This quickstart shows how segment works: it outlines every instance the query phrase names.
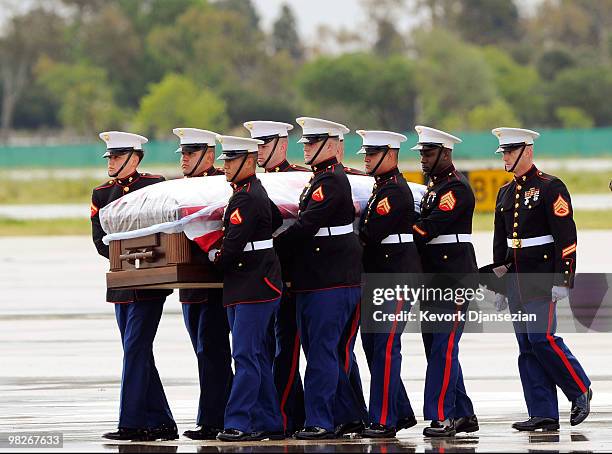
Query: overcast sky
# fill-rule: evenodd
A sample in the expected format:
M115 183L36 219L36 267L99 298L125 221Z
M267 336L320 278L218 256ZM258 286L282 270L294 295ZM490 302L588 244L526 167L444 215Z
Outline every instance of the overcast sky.
M345 28L358 30L367 20L358 0L252 0L259 12L262 26L265 30L269 31L273 22L278 17L282 3L290 4L297 18L300 35L308 46L308 42L316 38L316 30L319 25L324 24L336 29ZM35 4L35 0L0 0L0 26L8 16L16 11L22 11ZM515 0L523 12L530 13L543 0ZM411 17L399 18L399 25L401 29L412 24Z
M318 25L324 24L336 28L353 28L357 30L359 25L363 25L367 20L358 0L252 0L259 11L263 28L269 31L273 22L278 17L282 3L290 4L298 20L298 26L301 38L307 41L314 38ZM522 12L529 14L533 12L535 8L542 0L515 0ZM399 18L400 28L411 25L411 17Z

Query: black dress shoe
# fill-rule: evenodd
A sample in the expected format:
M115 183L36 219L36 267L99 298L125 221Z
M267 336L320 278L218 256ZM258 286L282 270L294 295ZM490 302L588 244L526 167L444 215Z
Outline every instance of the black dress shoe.
M109 432L102 435L103 438L111 440L130 441L150 441L150 436L149 431L145 429L140 429L118 428L118 430L114 432Z
M555 431L559 430L559 425L558 420L550 418L540 417L532 417L527 420L520 422L516 422L512 424L512 428L521 431L535 431L540 429L544 431Z
M592 390L589 388L587 392L583 394L573 401L570 416L570 422L571 426L578 425L586 419L590 412L590 402L592 398Z
M222 441L229 442L248 441L252 441L251 433L244 432L236 429L225 429L216 436L217 440Z
M284 440L286 437L284 431L257 431L252 433L251 434L251 441L272 440Z
M356 420L348 423L339 424L335 429L334 433L335 433L336 437L341 437L344 435L353 433L360 434L365 428L365 424L360 420Z
M432 421L430 427L425 428L423 432L424 436L433 438L438 437L453 437L456 435L456 431L453 419L447 419L443 421Z
M307 427L296 433L295 436L296 439L305 440L333 439L337 437L333 432L320 427L312 426L311 427Z
M171 440L175 440L179 438L178 430L176 425L167 425L154 428L149 430L150 440L165 440L163 441Z
M455 427L456 433L470 433L475 432L479 430L479 426L478 421L476 415L466 417L462 417L455 419Z
M417 421L414 415L409 417L407 417L399 419L397 423L397 431L410 428L416 425L417 425Z
M195 440L216 440L217 436L223 429L206 426L202 426L194 430L188 430L183 433L184 436L190 439Z
M396 435L396 428L380 424L376 423L372 424L361 433L361 436L367 438L394 438Z

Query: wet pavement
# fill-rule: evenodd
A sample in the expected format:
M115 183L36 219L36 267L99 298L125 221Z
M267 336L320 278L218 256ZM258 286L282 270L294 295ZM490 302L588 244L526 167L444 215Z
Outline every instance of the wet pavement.
M461 359L467 389L473 400L482 430L476 433L447 440L424 439L422 429L426 426L421 414L425 361L420 335L404 334L402 376L419 422L418 426L400 432L397 439L386 442L350 439L320 443L295 441L245 443L195 442L182 437L174 442L138 443L106 443L99 435L116 427L121 369L121 348L112 305L104 303L104 284L105 260L97 257L89 238L83 237L41 238L0 238L0 409L0 436L17 432L63 432L65 451L136 452L434 452L579 452L612 451L612 370L610 349L612 334L563 334L565 340L591 377L594 394L591 417L582 425L571 428L568 421L570 404L560 392L561 428L560 432L532 434L513 432L510 423L527 418L516 363L517 347L513 334L465 334L461 342ZM155 343L156 362L180 432L193 427L198 395L196 364L177 300L174 295L168 299ZM601 251L602 243L610 244L611 232L582 232L579 271L611 271L609 261ZM482 233L474 236L480 264L487 263L491 235ZM356 349L366 394L369 386L369 375L359 340Z

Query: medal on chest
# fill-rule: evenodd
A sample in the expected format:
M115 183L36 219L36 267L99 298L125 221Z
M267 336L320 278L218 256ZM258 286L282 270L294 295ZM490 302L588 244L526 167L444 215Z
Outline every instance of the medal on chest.
M524 196L524 205L526 206L530 203L530 199L532 199L534 203L535 202L539 199L539 188L530 188L529 190L525 191Z

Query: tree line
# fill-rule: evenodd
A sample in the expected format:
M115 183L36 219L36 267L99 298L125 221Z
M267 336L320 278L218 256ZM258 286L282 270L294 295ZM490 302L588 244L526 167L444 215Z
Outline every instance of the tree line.
M65 130L84 137L104 129L127 128L158 138L165 138L176 125L196 126L227 132L249 119L290 120L299 115L323 116L360 127L405 130L417 122L431 124L447 130L482 130L503 124L536 128L553 127L579 128L610 125L612 118L612 0L541 0L533 13L522 12L513 0L357 0L354 6L366 12L367 22L347 30L320 26L315 42L304 42L298 34L297 19L300 13L284 3L269 33L262 29L258 11L250 0L34 0L28 9L19 9L17 0L0 0L8 15L0 31L0 141L7 141L14 131ZM400 18L412 17L407 27Z

